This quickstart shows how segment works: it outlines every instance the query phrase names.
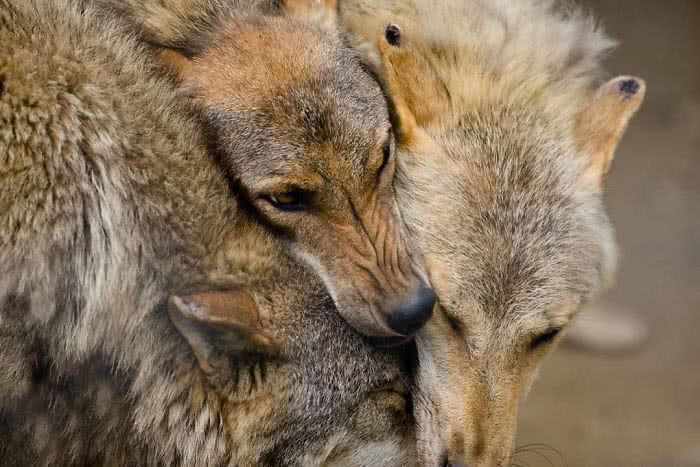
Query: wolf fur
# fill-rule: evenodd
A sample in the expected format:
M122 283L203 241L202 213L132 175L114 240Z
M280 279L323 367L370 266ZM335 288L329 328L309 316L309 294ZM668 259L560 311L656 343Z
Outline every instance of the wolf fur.
M206 127L224 168L254 215L288 244L289 250L319 274L346 320L366 335L390 337L413 334L431 315L432 301L412 314L405 311L424 288L426 278L421 258L412 247L395 200L392 180L395 168L394 148L387 105L379 85L346 43L336 24L336 5L334 1L288 0L282 2L238 1L226 7L224 3L186 0L151 1L117 0L96 1L104 15L125 17L145 40L162 51L161 58L180 80L183 99L190 99ZM287 200L288 208L278 202Z
M603 183L617 144L644 95L643 80L622 76L601 85L601 59L613 43L588 16L552 1L446 0L378 1L349 0L341 6L342 21L385 82L394 105L399 137L399 191L403 213L425 256L441 310L418 337L421 402L416 404L417 434L422 465L506 466L512 461L518 407L541 362L577 310L612 277L615 261L614 235L602 200Z
M316 276L288 259L267 230L249 217L215 158L208 152L205 137L187 102L177 95L178 85L158 71L146 49L117 21L99 19L90 6L52 0L0 1L0 181L0 363L0 464L5 465L310 465L405 465L413 456L412 418L407 411L402 363L396 354L374 350L342 321Z

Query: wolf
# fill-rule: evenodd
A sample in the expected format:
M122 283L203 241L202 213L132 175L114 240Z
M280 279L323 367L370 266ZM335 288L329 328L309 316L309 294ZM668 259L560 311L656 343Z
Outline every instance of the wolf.
M143 331L126 336L132 346L149 348L149 357L132 366L115 368L106 355L88 355L68 366L54 362L49 343L37 338L23 361L31 361L31 387L7 409L0 408L0 463L5 466L52 465L163 465L203 466L218 465L320 466L324 465L377 466L414 465L415 443L408 382L409 369L403 356L396 352L379 350L353 331L336 311L332 301L313 273L289 260L268 240L252 237L243 246L238 240L222 249L223 257L211 280L173 294L149 324L151 343L141 341ZM243 259L237 251L246 246L249 255Z
M645 81L624 75L602 83L601 59L613 43L593 20L573 7L548 0L499 1L349 0L341 5L342 22L386 84L394 108L399 164L397 184L402 212L424 256L439 303L434 317L418 336L419 364L417 382L423 396L416 406L418 448L422 465L507 466L513 459L518 406L529 389L540 363L556 344L576 311L610 281L615 268L615 237L603 203L604 181L625 128L644 98Z
M246 216L227 177L209 151L201 123L189 115L187 102L177 95L178 84L162 74L144 45L118 20L105 21L93 7L54 0L0 1L0 150L0 287L0 464L5 465L408 465L415 457L413 419L407 395L405 361L396 351L375 349L342 319L317 275L285 255L286 249L268 229Z
M431 316L436 295L427 285L422 260L410 243L407 230L397 206L392 182L395 170L394 145L386 99L377 81L347 44L337 25L335 1L291 0L280 2L244 1L230 2L195 0L109 0L96 2L105 16L125 18L135 30L158 53L160 62L179 80L181 97L191 102L196 116L206 127L211 150L230 179L241 202L251 215L287 244L290 251L319 274L343 316L363 334L400 342L415 333Z

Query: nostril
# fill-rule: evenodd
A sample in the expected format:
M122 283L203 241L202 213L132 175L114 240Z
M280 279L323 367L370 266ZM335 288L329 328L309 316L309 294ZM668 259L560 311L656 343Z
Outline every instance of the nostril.
M436 299L435 293L425 285L421 285L419 289L413 295L410 300L403 304L387 317L387 323L391 329L400 334L405 335L411 335L418 331L432 316L434 306Z

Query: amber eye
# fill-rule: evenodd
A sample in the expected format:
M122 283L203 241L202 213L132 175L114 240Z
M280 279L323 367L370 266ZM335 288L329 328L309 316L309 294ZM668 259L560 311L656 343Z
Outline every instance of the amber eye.
M266 197L269 203L279 210L291 212L302 211L308 208L309 194L301 189L288 192L272 195Z
M530 348L534 350L535 349L550 343L554 340L559 333L561 329L553 329L538 336L532 340L530 344Z

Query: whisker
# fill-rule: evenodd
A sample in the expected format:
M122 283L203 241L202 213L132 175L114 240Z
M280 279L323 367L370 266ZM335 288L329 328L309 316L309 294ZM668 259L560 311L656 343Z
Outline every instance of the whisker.
M549 465L551 467L555 467L555 466L551 459L546 455L542 453L535 449L534 449L530 452L533 452L541 458L545 459Z
M511 463L511 467L530 467L530 464L527 462L523 460L518 460L518 462L516 465L515 461L512 461Z
M546 460L550 466L554 467L555 463L544 453L541 451L550 451L556 454L559 460L563 466L568 467L568 463L564 455L558 450L546 444L540 443L533 443L519 446L514 450L514 455L516 456L520 454L527 454L532 453Z

